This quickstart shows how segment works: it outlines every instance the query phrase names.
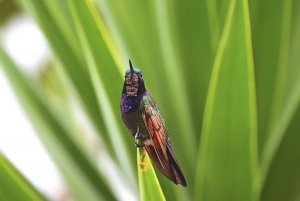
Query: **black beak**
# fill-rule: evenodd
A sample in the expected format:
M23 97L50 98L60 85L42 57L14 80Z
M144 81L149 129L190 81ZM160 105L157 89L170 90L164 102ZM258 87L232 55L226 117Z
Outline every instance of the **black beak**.
M134 72L131 60L129 58L129 64L131 72L134 73Z

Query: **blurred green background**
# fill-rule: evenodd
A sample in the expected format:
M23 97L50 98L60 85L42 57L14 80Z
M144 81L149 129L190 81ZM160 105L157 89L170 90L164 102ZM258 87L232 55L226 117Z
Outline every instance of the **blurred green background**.
M137 0L120 1L114 0L22 0L18 1L2 0L0 4L0 23L3 27L13 16L24 12L36 22L47 39L52 55L37 75L33 76L23 72L1 44L0 49L0 68L9 80L23 107L35 128L40 139L56 164L70 193L66 199L79 200L127 200L119 194L118 185L113 178L107 176L104 163L110 161L116 169L118 179L123 181L137 199L153 200L160 187L166 200L239 201L255 200L270 201L300 201L300 104L300 1L290 0L261 1L255 0L233 0L229 1L203 0L172 1L168 0L141 1ZM149 183L138 180L138 171L136 163L136 149L120 118L119 102L124 74L129 58L142 70L146 86L160 107L170 132L173 148L187 180L188 187L176 186L157 172L159 182ZM34 188L18 171L2 153L0 159L0 197L9 200L41 200L48 199ZM78 106L90 126L87 130L76 117L73 104ZM85 138L89 128L96 134L96 148ZM145 178L154 179L153 174L146 174Z

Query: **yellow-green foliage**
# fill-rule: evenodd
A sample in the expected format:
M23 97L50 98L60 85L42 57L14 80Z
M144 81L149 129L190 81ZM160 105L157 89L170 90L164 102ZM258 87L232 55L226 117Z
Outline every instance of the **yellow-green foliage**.
M146 1L136 0L19 0L19 5L28 15L32 16L46 36L54 56L54 71L64 79L61 83L66 101L58 102L46 99L50 90L22 73L1 47L0 52L0 63L38 132L39 136L60 170L74 200L113 200L121 199L104 170L99 171L95 159L88 148L79 141L77 136L82 136L80 126L74 123L74 116L67 104L72 100L79 104L96 132L103 149L114 162L124 182L138 199L151 200L248 201L292 201L300 199L300 145L300 54L300 1L284 0L279 1L239 0L224 1L210 0L191 0L181 1L159 0ZM158 173L157 179L147 158L145 162L149 168L147 172L141 167L140 154L136 165L136 149L130 136L121 122L119 111L119 101L124 74L129 58L142 70L146 86L159 105L171 135L172 145L187 180L188 187L176 186ZM5 191L18 191L18 196L40 196L28 182L21 181L26 192L19 191L20 185L14 182L7 188L0 188L0 196L11 195ZM9 174L15 168L5 165L1 159L0 169L5 169L0 173L11 179ZM0 186L5 185L4 181L0 178ZM68 112L61 112L64 107Z

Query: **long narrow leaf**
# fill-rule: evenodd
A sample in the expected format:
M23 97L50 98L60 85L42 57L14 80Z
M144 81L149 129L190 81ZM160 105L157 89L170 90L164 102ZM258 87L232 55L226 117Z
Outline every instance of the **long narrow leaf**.
M34 200L36 201L47 200L24 178L17 170L4 156L0 151L0 179L1 177L0 184L0 199L3 200L19 200L30 201Z
M111 142L113 145L121 166L132 183L134 183L134 177L132 163L133 165L133 158L129 151L129 147L133 148L131 138L124 132L122 132L120 123L121 123L119 107L119 100L122 84L121 76L120 76L112 58L100 34L95 20L93 17L85 0L72 1L70 0L69 4L71 8L72 14L77 30L79 37L89 70L90 74L97 96L99 105L102 109L104 120L107 125L110 136Z
M200 137L199 132L203 125L198 123L202 121L204 108L211 69L211 65L214 53L215 55L216 44L215 44L219 37L215 36L220 34L216 25L218 23L216 19L211 19L211 10L208 9L208 4L215 2L213 1L179 1L171 3L169 15L170 26L174 27L173 36L176 50L178 51L178 55L181 59L181 63L178 64L182 70L180 75L183 76L186 87L188 102L191 108L190 114L192 123L195 130L194 134L197 141L198 141Z
M299 94L299 81L300 75L298 58L300 48L297 33L299 34L299 29L296 25L296 31L292 25L292 10L293 6L291 1L286 1L283 6L282 11L283 19L282 19L280 44L281 46L280 56L278 61L277 78L274 90L273 106L271 109L271 117L268 124L269 128L266 133L264 145L262 152L262 160L261 164L262 178L262 185L266 178L272 161L283 138L290 122L297 107L298 102L296 100ZM296 23L299 19L298 11L295 11ZM292 31L297 32L292 34Z
M299 131L299 127L297 122L299 122L300 78L300 67L299 69L300 62L299 58L300 44L299 36L300 32L300 3L294 2L293 7L291 32L288 65L286 74L287 78L285 85L285 89L284 102L280 117L279 123L275 127L271 134L272 137L266 142L265 153L267 153L262 164L262 169L265 182L262 185L262 200L278 200L282 199L287 200L295 200L299 195L296 189L299 188L298 176L299 174L299 166L298 153L300 153L299 144L299 139L298 135Z
M298 199L300 195L299 191L300 185L299 177L300 179L300 172L299 168L300 164L300 157L299 159L300 147L299 148L300 138L299 132L300 126L299 127L300 118L300 96L298 96L298 102L297 100L298 107L296 113L292 119L290 124L286 130L285 134L275 156L269 169L268 176L265 180L263 188L261 194L261 201L283 201L281 200L289 201L293 201Z
M74 33L75 29L74 25L72 22L72 20L70 12L68 8L68 4L67 1L55 0L47 1L49 0L41 0L47 9L49 13L50 18L47 20L52 20L54 21L56 26L59 30L59 31L62 35L68 44L72 49L72 50L78 57L82 58L82 57L80 53L80 47L77 45L78 41L77 37Z
M287 75L288 70L287 66L289 49L291 15L292 1L280 1L276 2L271 0L262 1L252 0L252 12L254 15L252 17L253 21L252 25L253 35L253 47L255 68L257 92L258 124L258 131L259 153L264 164L268 160L272 152L276 151L276 146L268 145L265 148L265 143L275 136L272 133L275 125L276 126L281 123L280 117L285 96L285 83L288 78ZM263 170L262 177L262 182L264 179L265 169ZM273 149L271 152L265 150ZM264 9L268 7L268 12ZM267 158L267 159L262 159L262 157ZM261 19L263 15L263 20Z
M141 201L164 201L166 200L163 193L159 183L152 165L148 156L144 148L139 148L137 152L137 161L138 169L139 183L140 191Z
M81 200L114 200L115 198L108 187L104 178L100 176L94 165L92 164L84 154L84 152L79 149L70 137L69 132L61 123L59 119L51 110L51 106L43 99L37 90L37 87L33 87L32 83L13 63L1 46L0 47L0 62L1 62L5 72L18 96L26 111L37 129L39 136L60 168L63 173L64 177L68 183L71 191L76 199Z
M20 1L24 7L27 12L31 13L39 24L46 36L49 41L54 54L60 63L62 65L57 65L58 69L58 73L59 72L63 73L64 77L66 77L70 83L71 88L70 91L74 91L80 103L81 103L92 123L99 133L104 141L112 156L116 156L116 154L112 148L112 145L109 140L109 134L107 128L104 123L104 120L101 114L101 110L99 107L94 89L86 68L84 63L83 56L79 54L78 50L74 49L69 42L70 40L66 38L68 36L60 28L58 25L62 24L56 21L60 19L52 17L51 13L55 13L55 11L50 12L49 9L52 9L53 7L48 8L46 4L42 1L27 1Z
M258 163L256 141L256 116L254 78L249 14L247 0L243 1L231 1L228 10L223 31L214 64L208 94L204 116L203 129L198 160L198 172L194 195L194 200L248 201L258 200Z

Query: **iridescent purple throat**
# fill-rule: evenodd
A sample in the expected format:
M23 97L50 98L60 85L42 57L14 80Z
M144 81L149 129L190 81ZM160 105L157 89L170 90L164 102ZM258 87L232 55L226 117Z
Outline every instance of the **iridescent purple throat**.
M126 93L123 92L121 98L121 105L120 103L121 112L130 112L130 111L135 109L139 107L140 105L141 99L142 101L143 96L147 94L146 90L144 93L139 94L139 92L137 96L127 96Z

